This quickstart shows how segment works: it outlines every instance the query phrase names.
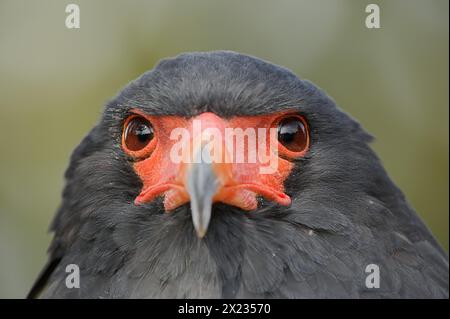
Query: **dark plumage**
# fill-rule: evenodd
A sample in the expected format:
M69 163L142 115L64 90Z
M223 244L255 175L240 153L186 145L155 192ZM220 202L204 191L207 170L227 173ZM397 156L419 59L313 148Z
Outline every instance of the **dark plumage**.
M332 100L308 81L302 80L286 69L252 57L231 52L184 53L175 58L161 61L156 67L128 85L120 94L107 104L101 119L75 150L65 176L67 181L61 205L51 226L54 238L49 250L49 262L31 292L30 297L55 298L197 298L273 298L381 298L448 298L448 257L390 179L368 144L372 139L357 122L338 109ZM188 203L166 214L160 197L143 205L135 205L134 201L143 185L120 146L123 122L132 107L154 115L178 115L189 117L210 111L225 119L234 116L265 114L293 108L306 118L310 126L311 146L306 156L295 161L295 165L285 184L285 191L293 200L289 208L261 199L258 210L249 212L221 203L214 205L207 234L202 240L196 236ZM81 273L81 289L68 289L65 285L65 266L72 263L79 264ZM380 265L380 289L365 288L365 266L372 263Z

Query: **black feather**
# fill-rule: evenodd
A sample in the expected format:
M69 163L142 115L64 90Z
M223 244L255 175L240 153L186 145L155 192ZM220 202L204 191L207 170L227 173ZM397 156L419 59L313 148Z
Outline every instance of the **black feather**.
M161 61L155 68L131 83L106 106L102 119L75 150L66 174L67 183L63 193L63 202L51 226L55 236L50 248L50 265L32 290L30 297L57 298L168 298L222 298L306 298L400 298L448 298L448 257L387 175L375 154L367 145L372 139L357 122L337 108L334 102L310 82L299 79L289 70L252 57L230 52L185 53L175 58ZM132 107L154 115L178 115L189 117L208 111L223 117L264 114L292 108L305 117L311 130L311 147L306 157L295 162L295 167L285 184L286 191L293 199L292 207L281 207L262 200L258 211L248 212L222 204L215 204L207 236L202 240L196 238L188 204L166 214L160 199L138 207L132 202L143 186L119 144L123 122ZM365 288L365 266L371 263L379 264L381 273L381 286L378 290ZM81 271L81 289L65 288L65 266L70 263L79 264Z

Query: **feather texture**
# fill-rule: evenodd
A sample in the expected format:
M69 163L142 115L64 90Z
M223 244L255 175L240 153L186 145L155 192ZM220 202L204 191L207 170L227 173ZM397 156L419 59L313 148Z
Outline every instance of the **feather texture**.
M107 104L101 120L75 150L67 171L62 203L51 226L54 236L50 249L50 262L30 293L30 297L53 298L415 298L448 298L448 257L390 179L368 144L372 139L357 122L340 110L326 94L307 81L299 79L288 70L253 57L222 51L218 52L185 54L160 62L156 67L128 85L122 92ZM261 199L258 210L250 212L222 204L214 205L208 233L203 240L197 238L191 221L189 203L169 213L164 212L161 197L140 207L133 204L134 198L139 194L142 184L119 145L123 122L131 108L138 108L149 114L158 115L174 114L189 117L208 111L223 117L263 114L288 109L295 109L306 118L311 130L311 147L306 157L295 162L295 167L285 184L286 191L293 200L291 207L282 207ZM81 289L68 289L65 285L65 266L71 262L80 266ZM380 266L380 289L370 289L365 286L366 266L373 263Z

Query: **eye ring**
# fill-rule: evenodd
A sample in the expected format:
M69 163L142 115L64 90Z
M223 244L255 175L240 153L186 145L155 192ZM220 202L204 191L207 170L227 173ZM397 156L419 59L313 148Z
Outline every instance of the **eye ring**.
M127 118L124 124L122 134L122 147L126 153L134 158L142 158L149 154L153 148L155 141L155 134L154 129L151 123L148 119L140 115L134 114Z
M306 121L303 116L297 115L285 115L276 122L276 126L278 130L278 142L281 153L289 157L295 158L302 156L308 151L309 147L310 139L309 128Z

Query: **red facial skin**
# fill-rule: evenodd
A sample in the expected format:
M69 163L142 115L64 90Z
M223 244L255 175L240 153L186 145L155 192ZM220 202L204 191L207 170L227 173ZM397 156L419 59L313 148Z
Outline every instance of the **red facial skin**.
M303 118L290 111L258 116L241 116L228 119L223 119L212 113L204 113L189 119L178 116L154 116L148 115L134 108L131 112L137 115L131 115L125 122L124 128L130 119L136 116L141 116L147 119L153 127L154 137L144 148L138 151L132 151L127 148L122 136L122 147L127 154L136 159L134 170L144 183L141 192L134 201L137 205L151 201L158 196L164 196L164 206L166 211L170 211L190 201L189 195L186 189L186 172L191 164L183 162L175 164L170 157L170 152L172 148L180 139L173 140L169 138L173 129L185 127L193 138L193 120L201 120L202 133L208 128L217 128L225 137L225 128L241 128L244 132L246 128L276 128L279 122L286 117L298 116L309 132L306 122ZM220 185L213 198L213 203L219 202L238 207L244 210L253 210L257 208L257 195L288 207L291 203L290 197L284 193L284 182L293 168L293 163L288 160L304 156L309 146L309 133L307 139L306 147L300 152L290 151L276 140L271 142L278 146L278 155L273 153L268 156L277 156L278 166L274 172L269 174L260 174L260 167L269 165L260 161L256 155L256 163L235 163L226 163L222 160L213 160L213 170L220 181ZM266 154L269 154L270 136L267 131L266 138ZM192 140L186 141L183 147L189 148L195 152ZM247 152L249 146L245 138L244 146ZM230 156L224 152L223 156ZM246 160L247 155L243 155Z

